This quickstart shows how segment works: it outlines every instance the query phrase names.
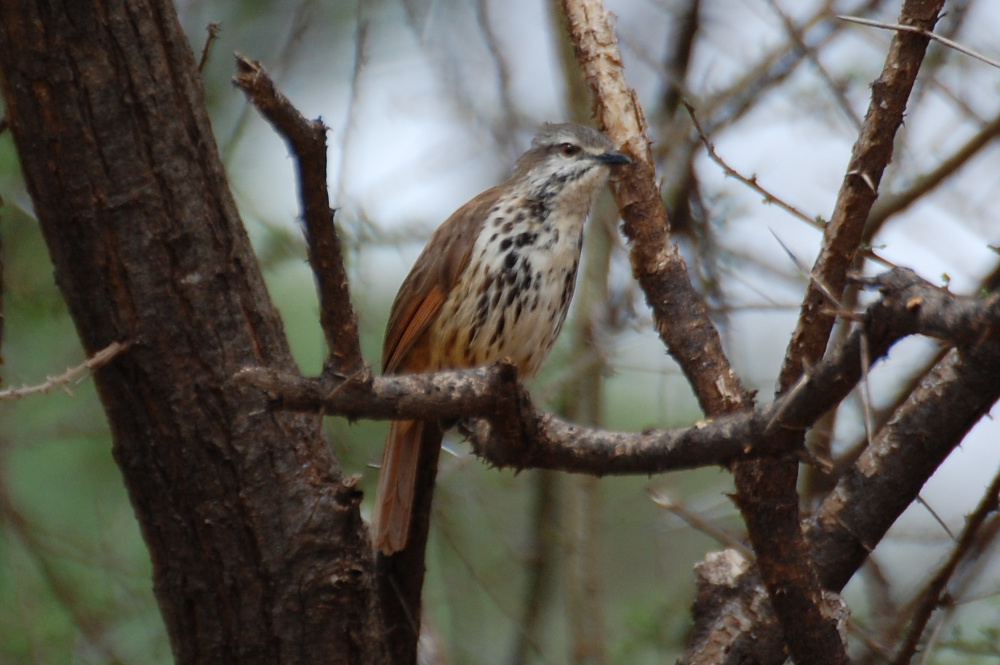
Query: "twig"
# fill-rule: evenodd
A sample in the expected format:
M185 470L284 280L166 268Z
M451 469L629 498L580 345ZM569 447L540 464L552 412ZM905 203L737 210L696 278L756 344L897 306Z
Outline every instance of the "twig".
M358 1L355 21L353 65L347 92L346 106L339 133L340 148L337 152L339 156L335 169L332 186L335 201L342 206L345 196L344 184L346 179L348 159L352 154L355 121L360 109L359 98L363 72L368 59L369 19L367 15L368 3L363 0Z
M22 398L31 395L47 392L55 388L66 385L85 372L95 370L105 365L127 348L129 344L114 342L93 355L80 365L70 368L63 373L55 377L48 378L41 384L16 388L10 388L0 391L0 401Z
M974 511L967 519L965 526L948 559L924 588L920 601L913 613L910 624L893 661L894 665L909 665L916 650L921 636L933 612L940 605L942 593L959 564L972 546L978 531L990 514L997 511L1000 494L1000 472L993 480Z
M807 268L773 230L769 229L772 235L801 274L809 279L813 284L828 300L830 304L834 309L842 314L846 313L843 306L828 286L823 283L820 279Z
M778 85L787 80L806 58L806 53L799 49L790 41L783 41L778 47L749 67L744 74L712 94L702 105L710 132L718 132L735 122L757 106L753 104ZM843 29L842 25L828 20L831 2L822 2L809 17L800 23L799 30L804 34L809 31L822 33L812 40L811 48L818 51L839 36ZM869 11L881 4L883 0L868 0L853 10L856 14Z
M666 88L661 106L665 113L663 114L666 119L672 118L678 104L684 96L685 83L687 79L698 32L701 23L700 8L700 0L688 0L681 9L675 23L674 33L668 43L673 45L664 62Z
M871 405L872 397L870 378L870 370L872 361L868 341L866 335L861 335L861 364L862 378L860 384L864 428L868 446L871 446L875 431L874 423Z
M653 503L664 508L672 513L696 530L707 535L723 545L738 550L747 561L753 561L754 557L753 551L737 538L731 534L711 524L696 514L688 510L681 504L664 494L654 491L649 491L650 497Z
M922 496L918 494L915 499L915 502L923 507L938 524L946 534L950 540L955 541L956 537L942 517Z
M129 660L118 651L112 635L112 627L96 618L93 611L82 599L78 589L71 584L64 568L52 560L37 532L37 527L33 526L25 515L11 502L9 489L0 479L0 522L4 527L5 540L9 534L18 539L37 569L38 573L48 590L71 619L78 630L86 647L93 650L102 661L110 663L125 663ZM26 612L25 617L31 616L32 612Z
M199 72L203 72L208 60L212 47L217 39L221 28L219 23L215 22L210 22L206 27L207 36L204 44L198 66Z
M907 32L920 35L936 41L948 47L1000 69L1000 61L988 57L974 50L964 46L952 40L918 26L884 22L845 15L836 15L837 19L866 26L902 32Z
M867 221L864 236L867 241L871 240L889 217L907 208L921 197L934 189L966 163L982 149L988 145L1000 134L1000 112L951 155L941 161L933 170L914 179L910 186L902 191L882 196L872 208Z
M474 7L475 18L483 37L486 47L489 51L495 70L496 86L500 101L500 126L496 130L509 145L515 134L518 116L511 84L512 77L510 64L504 54L498 37L491 20L490 11L491 3L487 0L476 0Z
M824 229L823 244L810 274L815 277L807 287L796 326L787 349L777 383L781 393L795 384L825 354L836 317L824 305L827 290L840 300L863 235L864 223L877 195L880 179L892 155L894 138L903 120L903 113L926 50L927 40L898 33L893 39L879 78L872 87L872 97L830 220ZM825 663L848 663L848 657L835 622L819 605L823 590L799 521L798 466L794 461L738 465L734 470L738 504L746 522L763 580L782 627L793 660L814 663L819 653ZM944 0L928 2L905 0L900 19L933 26ZM800 432L789 431L785 437L801 444L805 438Z
M367 375L360 349L356 316L350 298L348 282L340 243L334 223L334 213L330 206L327 189L326 127L320 120L308 121L275 87L273 82L259 63L236 54L237 71L233 83L245 92L252 103L285 140L297 163L300 200L311 265L317 280L320 309L320 320L328 346L329 356L324 369L346 377L360 371Z
M849 120L857 131L861 129L861 121L857 116L845 94L842 86L837 83L819 59L816 49L806 44L802 31L795 26L790 16L784 12L776 0L768 0L771 7L781 20L789 37L810 61L815 68L822 80L826 83L843 115Z
M825 224L814 217L810 217L794 206L788 203L759 184L755 176L747 177L729 165L717 152L713 143L708 136L702 126L693 105L689 101L684 100L684 105L690 116L697 132L710 158L723 169L725 175L732 177L749 187L761 195L766 203L774 203L795 217L820 230L824 230Z

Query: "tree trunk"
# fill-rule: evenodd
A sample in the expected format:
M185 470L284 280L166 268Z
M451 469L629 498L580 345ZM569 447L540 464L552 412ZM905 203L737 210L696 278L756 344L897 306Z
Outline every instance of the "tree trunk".
M205 108L201 81L188 43L167 0L22 0L0 3L0 66L9 120L26 179L62 290L85 348L91 353L116 340L129 348L95 377L114 436L113 449L151 554L156 593L178 663L364 663L383 661L373 590L371 555L359 510L360 492L343 476L321 436L319 417L268 411L255 391L235 388L229 378L242 367L258 365L294 369L280 319L270 301L228 188Z

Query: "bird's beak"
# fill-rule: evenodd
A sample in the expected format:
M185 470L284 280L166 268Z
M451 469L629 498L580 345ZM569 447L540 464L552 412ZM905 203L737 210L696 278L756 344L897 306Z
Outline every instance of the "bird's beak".
M631 164L632 162L631 158L622 153L613 151L594 156L598 162L609 165L622 165Z

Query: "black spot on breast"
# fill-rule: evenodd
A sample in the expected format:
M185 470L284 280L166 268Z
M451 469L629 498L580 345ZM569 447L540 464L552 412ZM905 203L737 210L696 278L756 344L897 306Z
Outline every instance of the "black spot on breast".
M532 245L536 242L538 235L536 232L522 232L516 236L515 241L516 246L519 248Z
M511 251L504 257L504 269L508 271L512 271L519 257L519 253L515 251Z
M517 281L515 287L516 289L525 291L531 288L533 277L531 264L529 258L525 257L522 261L517 272Z
M505 221L502 227L502 231L505 233L509 233L512 231L513 227L513 222L511 221Z
M500 250L505 251L510 248L513 241L512 237L508 236L503 239L500 244Z
M531 202L530 211L534 219L544 221L548 216L550 211L548 198L543 198Z
M497 325L492 336L491 335L490 345L496 345L504 330L506 317L501 315L498 319Z
M489 302L490 292L488 289L484 289L477 303L476 320L476 326L480 327L484 325L489 311Z

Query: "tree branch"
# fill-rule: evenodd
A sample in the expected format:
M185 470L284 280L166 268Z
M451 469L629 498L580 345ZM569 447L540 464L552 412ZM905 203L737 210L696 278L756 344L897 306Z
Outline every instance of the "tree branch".
M623 170L612 180L611 187L624 221L623 230L631 244L630 257L634 276L642 288L652 311L657 332L681 367L706 415L712 416L746 407L752 402L750 393L742 386L724 353L719 335L709 317L707 303L692 287L687 267L677 248L668 239L669 221L656 181L645 119L634 92L626 83L617 42L608 13L599 0L567 1L562 4L578 61L593 94L596 118L612 142L633 157L634 165Z
M128 344L113 342L108 346L89 357L86 361L74 367L68 369L63 373L55 377L50 377L40 384L29 386L0 390L0 401L21 398L31 395L47 392L57 387L64 386L88 370L93 371L105 365L128 348Z
M834 210L824 236L822 247L811 274L837 297L842 293L855 256L859 250L866 219L877 196L882 174L891 160L896 132L901 125L908 98L926 51L928 38L921 34L898 32L894 37L880 77L872 84L872 97L859 138L856 142ZM780 384L785 388L796 380L801 372L822 357L836 316L828 310L826 297L816 283L811 282L804 298L798 324L790 343L780 377ZM943 1L907 0L902 8L899 22L929 29L935 23Z
M811 272L797 327L793 333L778 380L779 392L787 391L824 355L836 315L828 299L840 300L860 244L865 219L877 195L878 184L892 153L893 141L927 45L927 39L899 33L894 39L879 79L873 85L872 99L830 222L826 227L821 251ZM760 573L782 627L785 641L794 661L801 662L848 663L847 654L834 616L825 611L824 592L799 522L798 465L790 461L775 460L735 466L736 498L755 549ZM905 2L901 21L934 24L940 4L928 7L922 2ZM802 432L787 431L788 445L803 442Z
M480 419L467 426L476 453L497 467L552 469L597 475L645 474L714 465L728 465L735 461L786 456L798 450L781 432L804 430L852 390L863 374L865 345L873 360L884 356L892 345L905 335L918 334L939 338L957 345L979 343L1000 333L1000 294L984 299L955 295L925 282L909 270L897 269L865 282L880 289L883 297L868 308L861 323L840 347L810 370L796 385L770 405L726 415L686 428L625 433L581 426L535 407L508 362L484 368L424 374L377 377L369 381L326 377L308 379L291 372L259 367L243 369L233 379L265 391L274 408L357 418L447 420Z
M232 82L245 92L251 102L287 143L297 165L299 192L310 263L317 280L320 310L320 320L330 353L324 370L346 376L362 372L367 375L361 352L356 317L350 298L349 283L328 197L326 128L321 120L308 121L275 87L273 82L260 64L236 53L237 73Z
M989 516L997 512L1000 492L1000 474L996 474L975 510L968 516L965 526L947 560L943 563L923 590L915 608L903 639L892 661L894 665L908 665L916 652L920 638L923 634L931 615L943 602L942 596L949 581L961 562L966 558L973 547L981 529Z

